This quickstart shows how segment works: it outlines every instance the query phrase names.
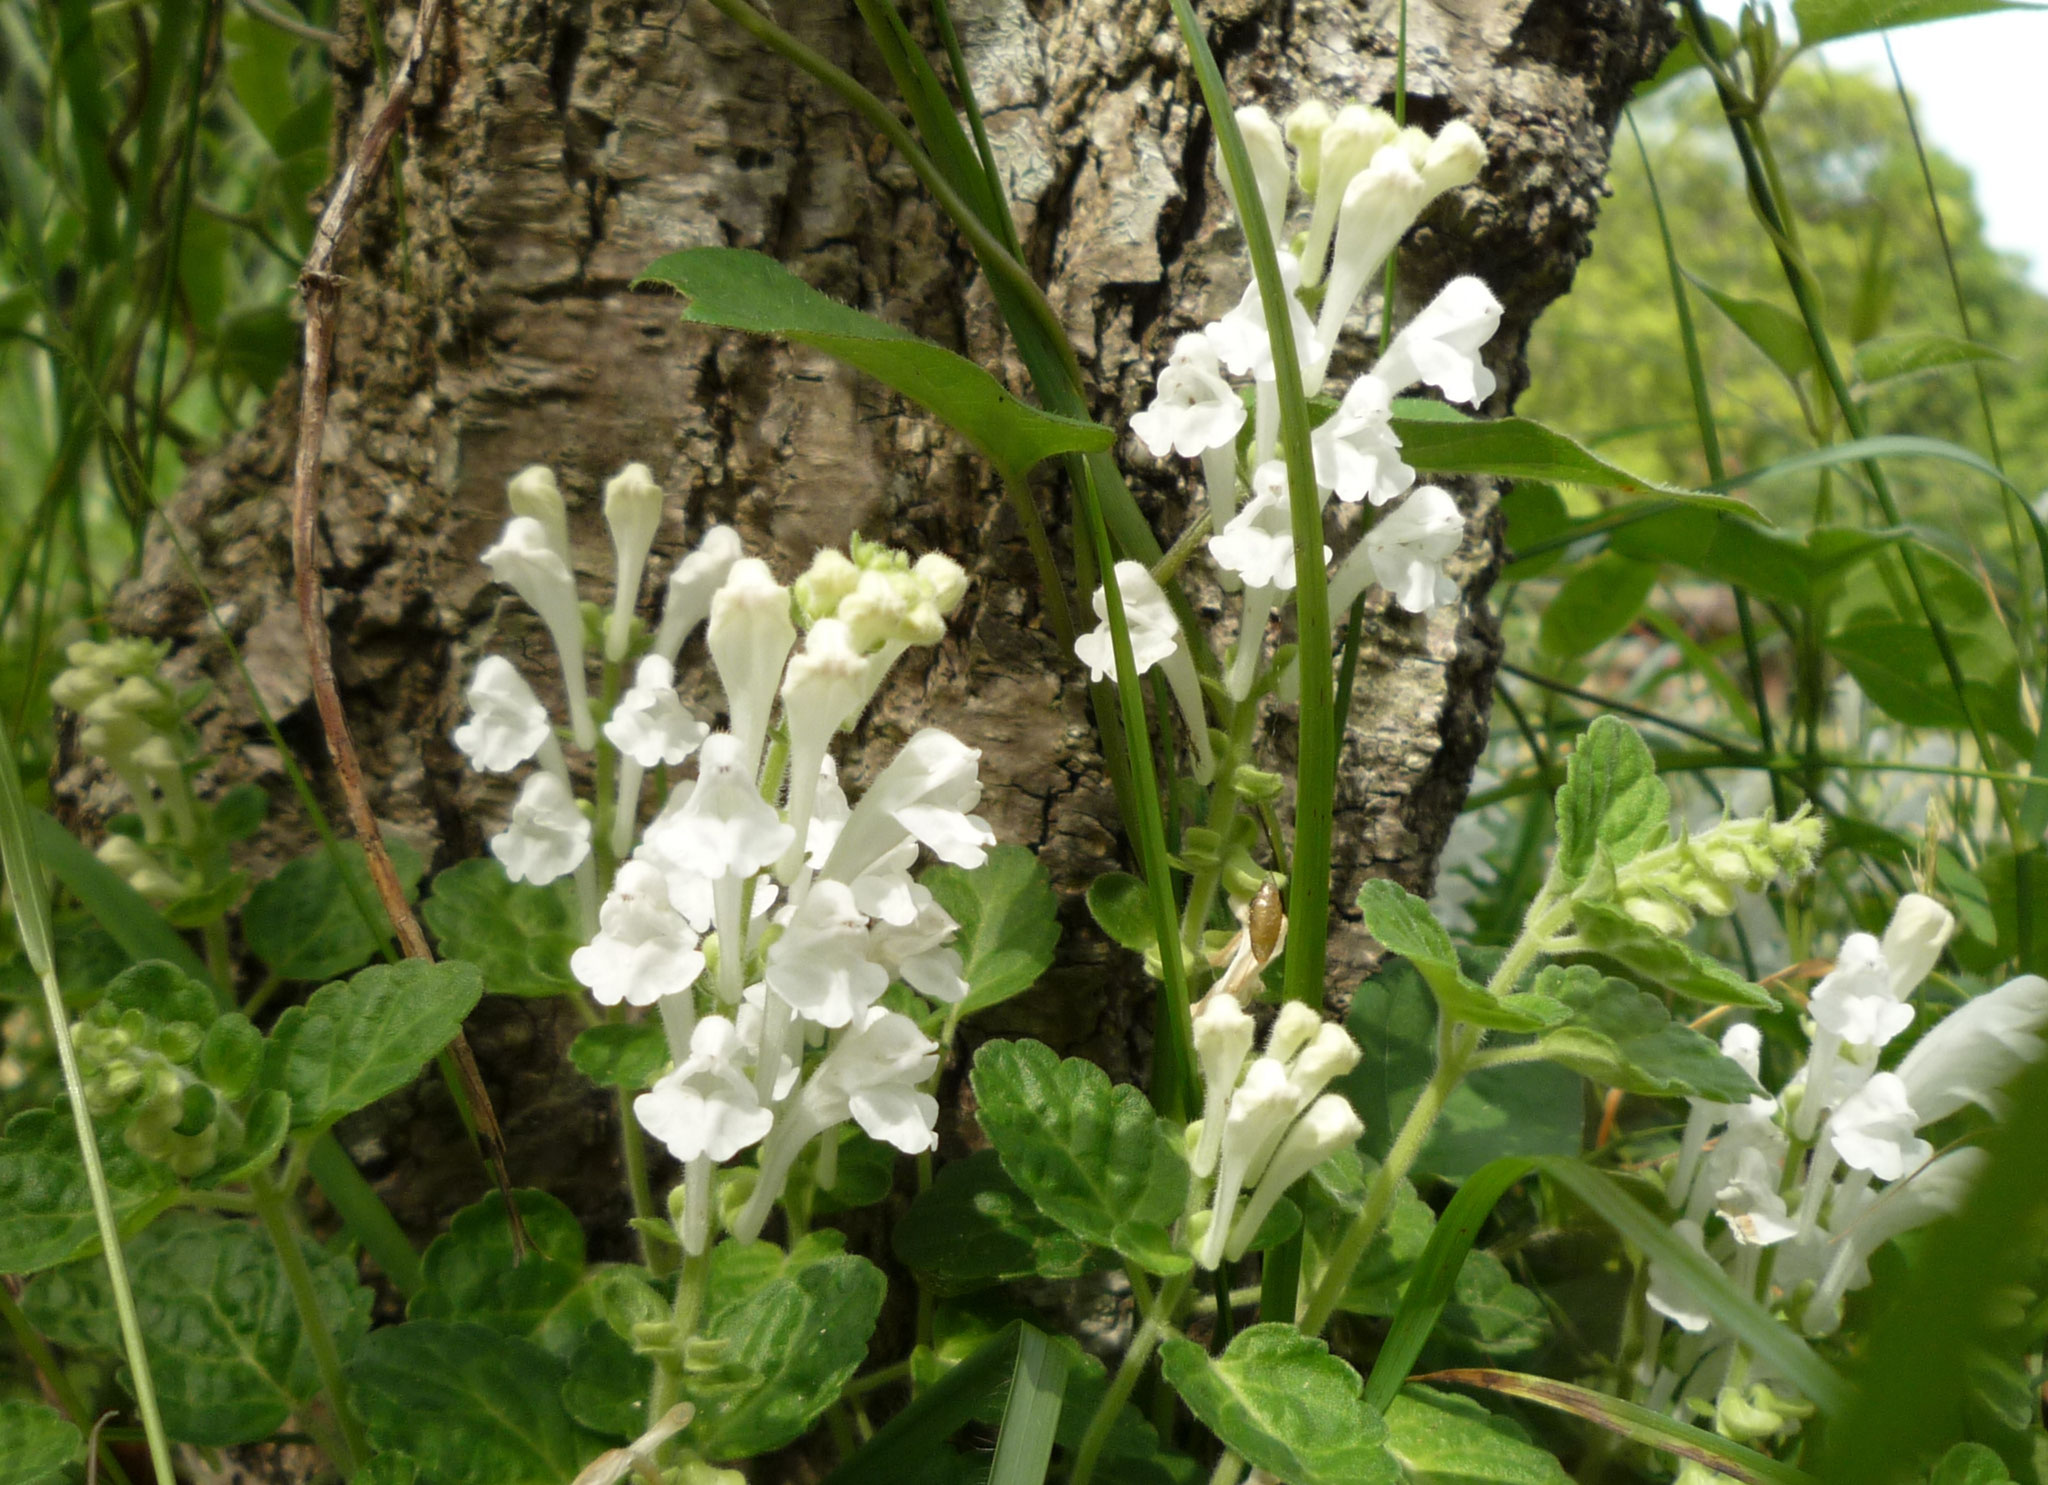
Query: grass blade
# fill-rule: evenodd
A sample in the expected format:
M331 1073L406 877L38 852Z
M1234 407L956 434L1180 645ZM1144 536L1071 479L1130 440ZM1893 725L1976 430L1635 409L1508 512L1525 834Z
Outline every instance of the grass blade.
M927 1458L934 1445L946 1439L975 1417L993 1392L1002 1386L1006 1368L1012 1368L1028 1326L1014 1320L891 1419L827 1478L824 1485L893 1485L918 1473L918 1461Z
M1043 1485L1050 1462L1071 1361L1070 1354L1034 1327L1020 1329L1018 1353L987 1485Z
M84 905L97 922L135 962L154 959L167 961L201 984L213 985L211 972L178 932L140 894L46 812L32 812L28 817L28 838L45 868Z

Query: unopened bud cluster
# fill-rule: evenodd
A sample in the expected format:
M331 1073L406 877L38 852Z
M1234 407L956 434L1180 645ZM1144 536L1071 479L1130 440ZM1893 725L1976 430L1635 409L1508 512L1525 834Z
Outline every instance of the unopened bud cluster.
M1726 821L1701 835L1685 837L1636 859L1615 876L1614 890L1617 903L1636 921L1675 936L1691 929L1695 913L1724 918L1736 911L1736 892L1760 890L1774 880L1799 876L1811 871L1825 842L1825 821L1804 807L1784 822L1764 817Z
M107 1118L127 1108L134 1111L123 1135L130 1148L185 1178L197 1175L212 1167L219 1149L221 1102L215 1089L195 1075L190 1066L200 1054L204 1033L198 1025L185 1021L160 1022L138 1008L121 1009L103 1001L71 1028L81 1067L87 1108L97 1118Z

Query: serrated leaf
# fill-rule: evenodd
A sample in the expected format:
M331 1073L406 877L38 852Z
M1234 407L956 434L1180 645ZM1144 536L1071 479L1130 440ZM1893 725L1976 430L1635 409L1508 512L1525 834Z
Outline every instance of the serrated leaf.
M1089 1243L1116 1248L1119 1228L1143 1251L1124 1254L1139 1263L1157 1257L1151 1233L1135 1232L1125 1224L1147 1224L1162 1229L1180 1218L1190 1173L1179 1140L1135 1086L1112 1085L1105 1071L1078 1058L1061 1061L1051 1049L1031 1040L986 1043L976 1055L972 1076L980 1121L1009 1175L1046 1215Z
M1545 606L1539 623L1539 641L1545 653L1567 659L1580 658L1629 629L1659 577L1653 564L1634 560L1613 550L1595 556L1572 571ZM1686 512L1714 519L1712 512Z
M68 1478L68 1467L83 1458L83 1440L77 1427L53 1409L22 1399L0 1400L0 1485L58 1485Z
M961 956L969 992L961 1007L962 1016L985 1010L1030 988L1050 965L1059 939L1058 900L1036 855L1022 846L1005 843L990 850L984 865L970 870L946 864L933 865L919 879L960 928L954 945Z
M985 370L964 358L833 300L802 281L771 257L745 250L709 247L669 254L650 265L636 283L661 282L682 293L689 301L683 312L684 322L775 336L819 349L882 381L929 410L973 442L1009 481L1022 481L1040 460L1063 453L1106 450L1114 443L1114 431L1097 424L1045 412L1015 398Z
M570 955L584 942L572 884L566 878L545 886L512 882L495 858L479 857L444 870L435 877L420 914L444 958L462 960L478 966L487 992L531 998L581 993L582 988L569 970Z
M1571 1068L1603 1086L1654 1096L1695 1096L1722 1102L1739 1102L1762 1093L1754 1079L1703 1034L1673 1019L1659 997L1582 965L1565 969L1550 965L1536 981L1572 1011L1573 1020L1540 1036L1536 1044L1549 1060Z
M1361 888L1357 903L1367 930L1386 948L1408 960L1429 986L1444 1014L1483 1027L1510 1032L1533 1032L1569 1019L1570 1012L1542 994L1513 993L1497 998L1464 974L1450 936L1432 915L1427 904L1388 879L1374 879Z
M864 1360L887 1286L876 1266L852 1255L838 1255L777 1275L737 1303L713 1310L702 1332L708 1341L723 1344L716 1373L684 1375L682 1394L698 1406L697 1418L683 1436L690 1445L713 1460L740 1460L777 1448L798 1438L833 1401Z
M1857 381L1866 386L1926 374L1965 364L2013 360L2007 353L1962 337L1933 331L1916 331L1864 342L1855 348L1854 365Z
M1812 45L1829 40L1959 17L2005 11L2038 11L2045 7L2016 0L1795 0L1793 10L1802 44Z
M567 1412L579 1425L622 1439L636 1439L645 1431L647 1402L653 1378L653 1362L638 1353L610 1325L600 1320L589 1325L569 1356L568 1374L562 1388L562 1399Z
M1573 923L1579 935L1594 952L1650 984L1702 1002L1770 1009L1778 1004L1771 993L1747 981L1712 958L1695 951L1681 941L1642 924L1620 910L1602 903L1580 902L1573 906Z
M140 1009L162 1023L183 1021L204 1029L213 1023L220 1007L212 991L169 962L150 959L124 970L106 986L105 1000L120 1009Z
M1570 1485L1570 1479L1554 1456L1535 1446L1517 1426L1474 1402L1411 1384L1386 1408L1385 1419L1389 1434L1388 1446L1412 1480L1467 1485Z
M1662 845L1668 837L1670 793L1657 774L1653 757L1636 732L1616 717L1604 715L1594 720L1569 759L1566 781L1556 796L1557 874L1565 886L1577 886L1592 870L1597 850L1604 846L1615 867L1625 865L1639 854Z
M561 1485L606 1446L607 1439L573 1422L559 1396L567 1374L564 1364L534 1343L476 1324L419 1321L378 1329L362 1342L347 1369L353 1401L375 1446L409 1455L436 1485Z
M98 1229L74 1125L67 1111L40 1108L15 1116L0 1139L0 1273L29 1274L78 1257L98 1247ZM171 1177L161 1166L133 1152L123 1140L119 1126L98 1120L95 1132L117 1222L125 1235L136 1231L175 1200Z
M897 1257L941 1298L971 1292L999 1282L1028 1277L1066 1279L1115 1265L1115 1255L1085 1242L1038 1210L1006 1173L995 1150L984 1150L945 1165L893 1230L892 1245Z
M367 903L378 916L380 932L390 935L360 845L350 840L331 850L322 849L289 863L253 889L242 913L243 936L250 950L280 979L312 981L331 979L367 964L379 951L379 938L365 921L357 901ZM420 858L401 840L392 837L386 842L409 901L415 894L422 869Z
M1386 1447L1388 1426L1363 1400L1361 1377L1321 1341L1309 1338L1287 1323L1256 1324L1234 1336L1222 1357L1213 1358L1192 1342L1173 1338L1162 1347L1162 1372L1197 1417L1244 1460L1291 1485L1391 1485L1400 1478L1398 1466Z
M1096 923L1117 945L1143 955L1157 947L1156 923L1152 913L1148 889L1142 880L1128 873L1111 872L1100 875L1091 883L1086 894L1087 906Z
M222 1151L215 1166L194 1182L195 1186L210 1188L245 1181L257 1171L266 1169L278 1159L291 1128L291 1104L288 1096L276 1090L264 1090L255 1096L243 1121L242 1140L234 1148Z
M569 1048L570 1061L595 1084L637 1092L650 1087L670 1061L669 1047L659 1022L593 1025L578 1034Z
M423 1258L425 1285L411 1300L406 1313L411 1320L464 1321L535 1340L552 1352L565 1355L577 1342L596 1308L593 1296L580 1306L571 1302L585 1276L585 1238L576 1216L558 1199L540 1190L523 1189L513 1192L531 1245L524 1258L515 1259L502 1195L496 1192L457 1213L448 1230L430 1244Z
M1815 367L1816 359L1812 341L1801 317L1768 301L1745 299L1729 295L1687 272L1686 276L1784 376L1792 380Z
M414 960L363 970L345 984L328 985L315 992L304 1005L286 1009L271 1032L262 1075L263 1084L290 1094L295 1128L323 1128L409 1083L453 1038L481 995L481 979L474 965L454 961L435 964Z

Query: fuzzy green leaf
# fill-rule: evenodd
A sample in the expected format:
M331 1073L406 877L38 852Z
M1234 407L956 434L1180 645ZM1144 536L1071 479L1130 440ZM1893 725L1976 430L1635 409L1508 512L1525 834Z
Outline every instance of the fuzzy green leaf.
M1097 925L1119 946L1143 955L1156 948L1158 935L1147 888L1142 880L1127 873L1111 872L1100 875L1091 883L1086 894L1087 906Z
M363 970L347 982L317 989L305 1004L286 1009L273 1029L262 1075L263 1084L291 1095L295 1127L318 1129L408 1084L453 1038L482 993L477 968L462 962L427 963L417 960Z
M569 957L583 941L573 887L567 879L545 886L512 882L495 858L478 857L437 874L420 914L444 957L474 963L483 974L485 991L531 998L580 993L582 989L569 970Z
M1573 923L1579 935L1592 950L1648 984L1706 1003L1739 1005L1764 1009L1775 1008L1776 1002L1769 992L1747 981L1712 958L1696 952L1681 941L1642 924L1620 910L1604 904L1580 902L1573 906Z
M0 1140L0 1273L30 1274L96 1250L98 1229L74 1126L67 1112L37 1108L14 1117ZM124 1234L136 1231L174 1201L172 1177L160 1166L128 1148L118 1126L99 1120L96 1134L116 1220Z
M610 1325L600 1320L590 1324L570 1355L562 1395L564 1406L576 1422L595 1431L625 1439L636 1439L646 1430L646 1406L653 1375L653 1362L638 1353Z
M1059 903L1045 869L1033 852L1011 843L993 848L982 866L970 870L941 863L928 868L919 880L960 927L954 946L960 953L969 990L960 1012L964 1015L987 1009L1029 989L1051 964L1060 933L1057 917Z
M1570 1478L1552 1455L1534 1445L1516 1425L1471 1401L1420 1386L1409 1386L1388 1407L1385 1415L1390 1449L1412 1480L1453 1482L1457 1485L1570 1485Z
M1654 758L1634 730L1616 717L1602 715L1592 723L1568 761L1566 781L1556 797L1557 873L1565 886L1576 886L1592 872L1597 851L1604 846L1615 867L1622 866L1644 852L1661 846L1668 837L1669 792L1657 774Z
M1321 1341L1305 1337L1291 1324L1268 1323L1237 1333L1221 1357L1212 1358L1193 1342L1174 1338L1162 1348L1162 1371L1198 1418L1246 1461L1294 1485L1394 1485L1400 1470L1386 1446L1389 1431L1383 1419L1363 1401L1361 1377Z
M1356 900L1366 927L1384 947L1408 960L1430 987L1444 1015L1492 1029L1510 1032L1535 1032L1569 1019L1570 1011L1545 995L1520 992L1496 998L1464 973L1449 935L1431 914L1427 904L1388 879L1367 881Z
M1915 331L1865 342L1855 347L1854 362L1856 379L1865 386L1916 376L1972 363L2010 361L2014 358L1996 348L1954 335L1931 331Z
M569 1048L570 1061L588 1078L596 1084L637 1092L650 1087L670 1061L669 1048L660 1023L648 1022L595 1025L579 1033Z
M357 901L369 903L378 914L380 931L389 935L360 844L350 841L332 850L321 849L287 864L252 891L242 913L243 936L250 950L274 973L287 980L319 981L334 978L367 964L379 952L379 938L365 921ZM418 855L394 837L386 842L409 901L414 896L423 867Z
M1540 1036L1536 1044L1548 1059L1569 1067L1601 1085L1653 1096L1696 1096L1723 1102L1739 1102L1761 1092L1754 1079L1707 1037L1671 1017L1662 1000L1621 980L1605 977L1587 965L1545 968L1536 982L1571 1010L1573 1020Z
M104 997L109 1004L122 1009L140 1009L162 1023L184 1021L204 1029L213 1023L220 1007L212 991L166 960L148 960L126 969L107 985Z
M1114 1254L1085 1242L1038 1210L1008 1175L995 1151L983 1150L944 1166L893 1231L895 1255L936 1295L947 1297L977 1290L999 1282L1028 1277L1066 1279L1115 1265Z
M77 1427L52 1409L23 1399L0 1400L0 1485L59 1485L69 1478L68 1468L83 1456L83 1440Z
M448 1230L430 1244L422 1261L426 1284L411 1300L407 1312L409 1319L473 1322L507 1334L532 1338L559 1355L573 1348L594 1313L595 1299L574 1302L584 1276L586 1240L575 1215L558 1199L539 1190L521 1189L513 1193L532 1245L524 1257L515 1260L503 1197L496 1191L456 1214Z

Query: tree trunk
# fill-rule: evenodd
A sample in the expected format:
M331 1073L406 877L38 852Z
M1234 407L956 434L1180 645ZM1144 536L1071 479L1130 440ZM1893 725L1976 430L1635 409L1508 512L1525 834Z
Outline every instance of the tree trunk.
M1146 1059L1148 1008L1130 957L1095 935L1075 893L1125 852L1078 665L1042 624L1033 566L990 471L921 411L811 352L680 325L673 296L628 287L651 259L684 246L725 243L772 253L817 287L1023 380L971 259L906 167L846 107L695 0L461 0L437 39L408 127L402 217L388 187L367 203L349 249L320 533L340 679L379 811L437 867L475 854L509 811L508 786L468 771L450 742L466 677L487 647L511 655L537 683L548 673L546 634L476 561L503 523L506 478L535 461L558 470L586 578L610 573L598 488L625 461L644 460L671 495L656 576L713 521L731 522L785 579L854 533L959 556L976 580L946 642L902 664L843 761L856 784L917 725L939 724L983 750L984 811L1003 839L1033 846L1069 898L1062 958L1045 986L978 1029L1038 1035L1128 1074ZM1097 416L1123 428L1176 338L1234 303L1249 273L1208 169L1212 137L1164 0L955 0L961 38L1029 249L1097 387ZM1668 42L1656 0L1413 0L1408 17L1410 120L1432 128L1462 116L1486 138L1491 159L1479 184L1438 202L1400 259L1405 311L1460 271L1486 277L1508 311L1490 351L1502 413L1524 385L1526 334L1586 252L1617 110ZM1386 874L1423 893L1484 741L1498 634L1483 599L1501 556L1496 487L1468 480L1455 491L1469 514L1459 604L1417 620L1373 602L1340 770L1330 988L1341 997L1373 957L1349 904L1362 878ZM325 769L290 591L287 492L297 392L285 390L256 429L195 478L173 508L227 624L301 759ZM472 1027L525 1183L556 1189L597 1225L621 1215L608 1110L558 1058L574 1024L547 1004L489 1002ZM1391 103L1397 7L1223 0L1205 8L1234 96L1282 111L1300 98ZM310 839L186 571L160 537L119 609L126 626L179 639L182 662L220 681L207 729L221 776L268 784L282 817L262 846L279 859ZM352 1137L359 1159L381 1147L401 1216L425 1229L482 1185L434 1088ZM851 7L835 0L780 0L778 20L886 96L891 91ZM1168 541L1189 517L1189 469L1160 467L1128 436L1121 447L1145 512ZM350 147L379 88L354 7L337 77L337 153ZM1062 543L1067 494L1046 476L1037 492ZM412 18L393 18L394 52Z

